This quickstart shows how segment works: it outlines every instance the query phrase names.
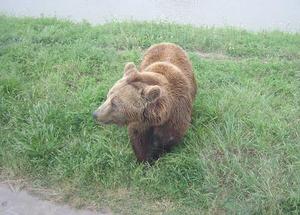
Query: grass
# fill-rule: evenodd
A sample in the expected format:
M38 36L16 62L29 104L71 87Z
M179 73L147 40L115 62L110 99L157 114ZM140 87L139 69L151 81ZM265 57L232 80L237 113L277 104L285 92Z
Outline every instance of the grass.
M0 169L2 178L10 179L25 178L31 186L48 188L58 191L63 200L77 206L88 206L96 208L110 207L113 212L126 214L300 214L300 33L264 32L256 33L230 28L200 28L164 23L137 23L133 22L115 23L94 26L84 23L75 24L67 21L45 18L37 19L0 16ZM151 45L163 41L177 43L187 50L192 61L199 87L193 114L193 123L181 145L151 166L136 163L127 135L126 129L113 126L103 127L96 126L91 116L92 111L104 100L107 92L114 82L121 77L124 64L128 61L140 62L143 51Z

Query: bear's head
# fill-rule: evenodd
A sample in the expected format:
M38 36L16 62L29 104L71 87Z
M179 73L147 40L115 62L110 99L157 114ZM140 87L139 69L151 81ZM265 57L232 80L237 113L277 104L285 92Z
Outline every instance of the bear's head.
M159 85L146 83L142 81L139 77L142 74L138 71L133 63L127 63L124 69L124 74L122 78L116 82L112 88L108 92L106 101L93 113L93 116L96 121L103 124L116 124L121 126L136 122L136 123L161 124L168 116L168 102L167 102L165 89Z

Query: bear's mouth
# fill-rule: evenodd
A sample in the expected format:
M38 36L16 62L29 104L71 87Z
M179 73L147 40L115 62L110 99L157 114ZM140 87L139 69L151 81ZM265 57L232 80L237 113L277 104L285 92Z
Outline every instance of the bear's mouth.
M101 125L107 125L114 124L121 127L127 124L126 123L125 121L123 122L124 121L120 122L115 122L115 121L111 119L112 120L96 120L96 124Z
M111 120L107 120L109 121L104 121L101 123L107 125L108 124L112 124L114 122Z
M111 124L114 122L111 120L106 121L98 120L96 118L95 122L96 124L101 125L106 125Z
M114 122L112 120L109 120L105 121L97 121L98 124L109 125L107 124L111 124Z

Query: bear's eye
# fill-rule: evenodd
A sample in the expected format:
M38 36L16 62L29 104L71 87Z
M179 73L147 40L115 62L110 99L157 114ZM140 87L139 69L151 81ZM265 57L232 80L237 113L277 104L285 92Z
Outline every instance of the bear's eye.
M140 89L139 92L142 97L144 96L144 89Z
M112 99L111 102L111 106L114 110L115 108L116 110L117 106L115 99Z

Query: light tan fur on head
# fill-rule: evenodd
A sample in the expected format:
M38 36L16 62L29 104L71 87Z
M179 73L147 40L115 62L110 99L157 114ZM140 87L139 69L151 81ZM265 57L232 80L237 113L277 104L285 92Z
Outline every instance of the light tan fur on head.
M124 70L124 74L123 78L116 82L109 92L108 92L106 101L94 112L94 118L101 123L106 124L113 123L119 125L127 125L133 122L143 122L146 124L160 124L164 119L168 118L168 103L166 97L167 95L164 89L160 85L154 85L160 83L152 81L154 84L145 83L139 78L140 74L133 63L126 63Z

